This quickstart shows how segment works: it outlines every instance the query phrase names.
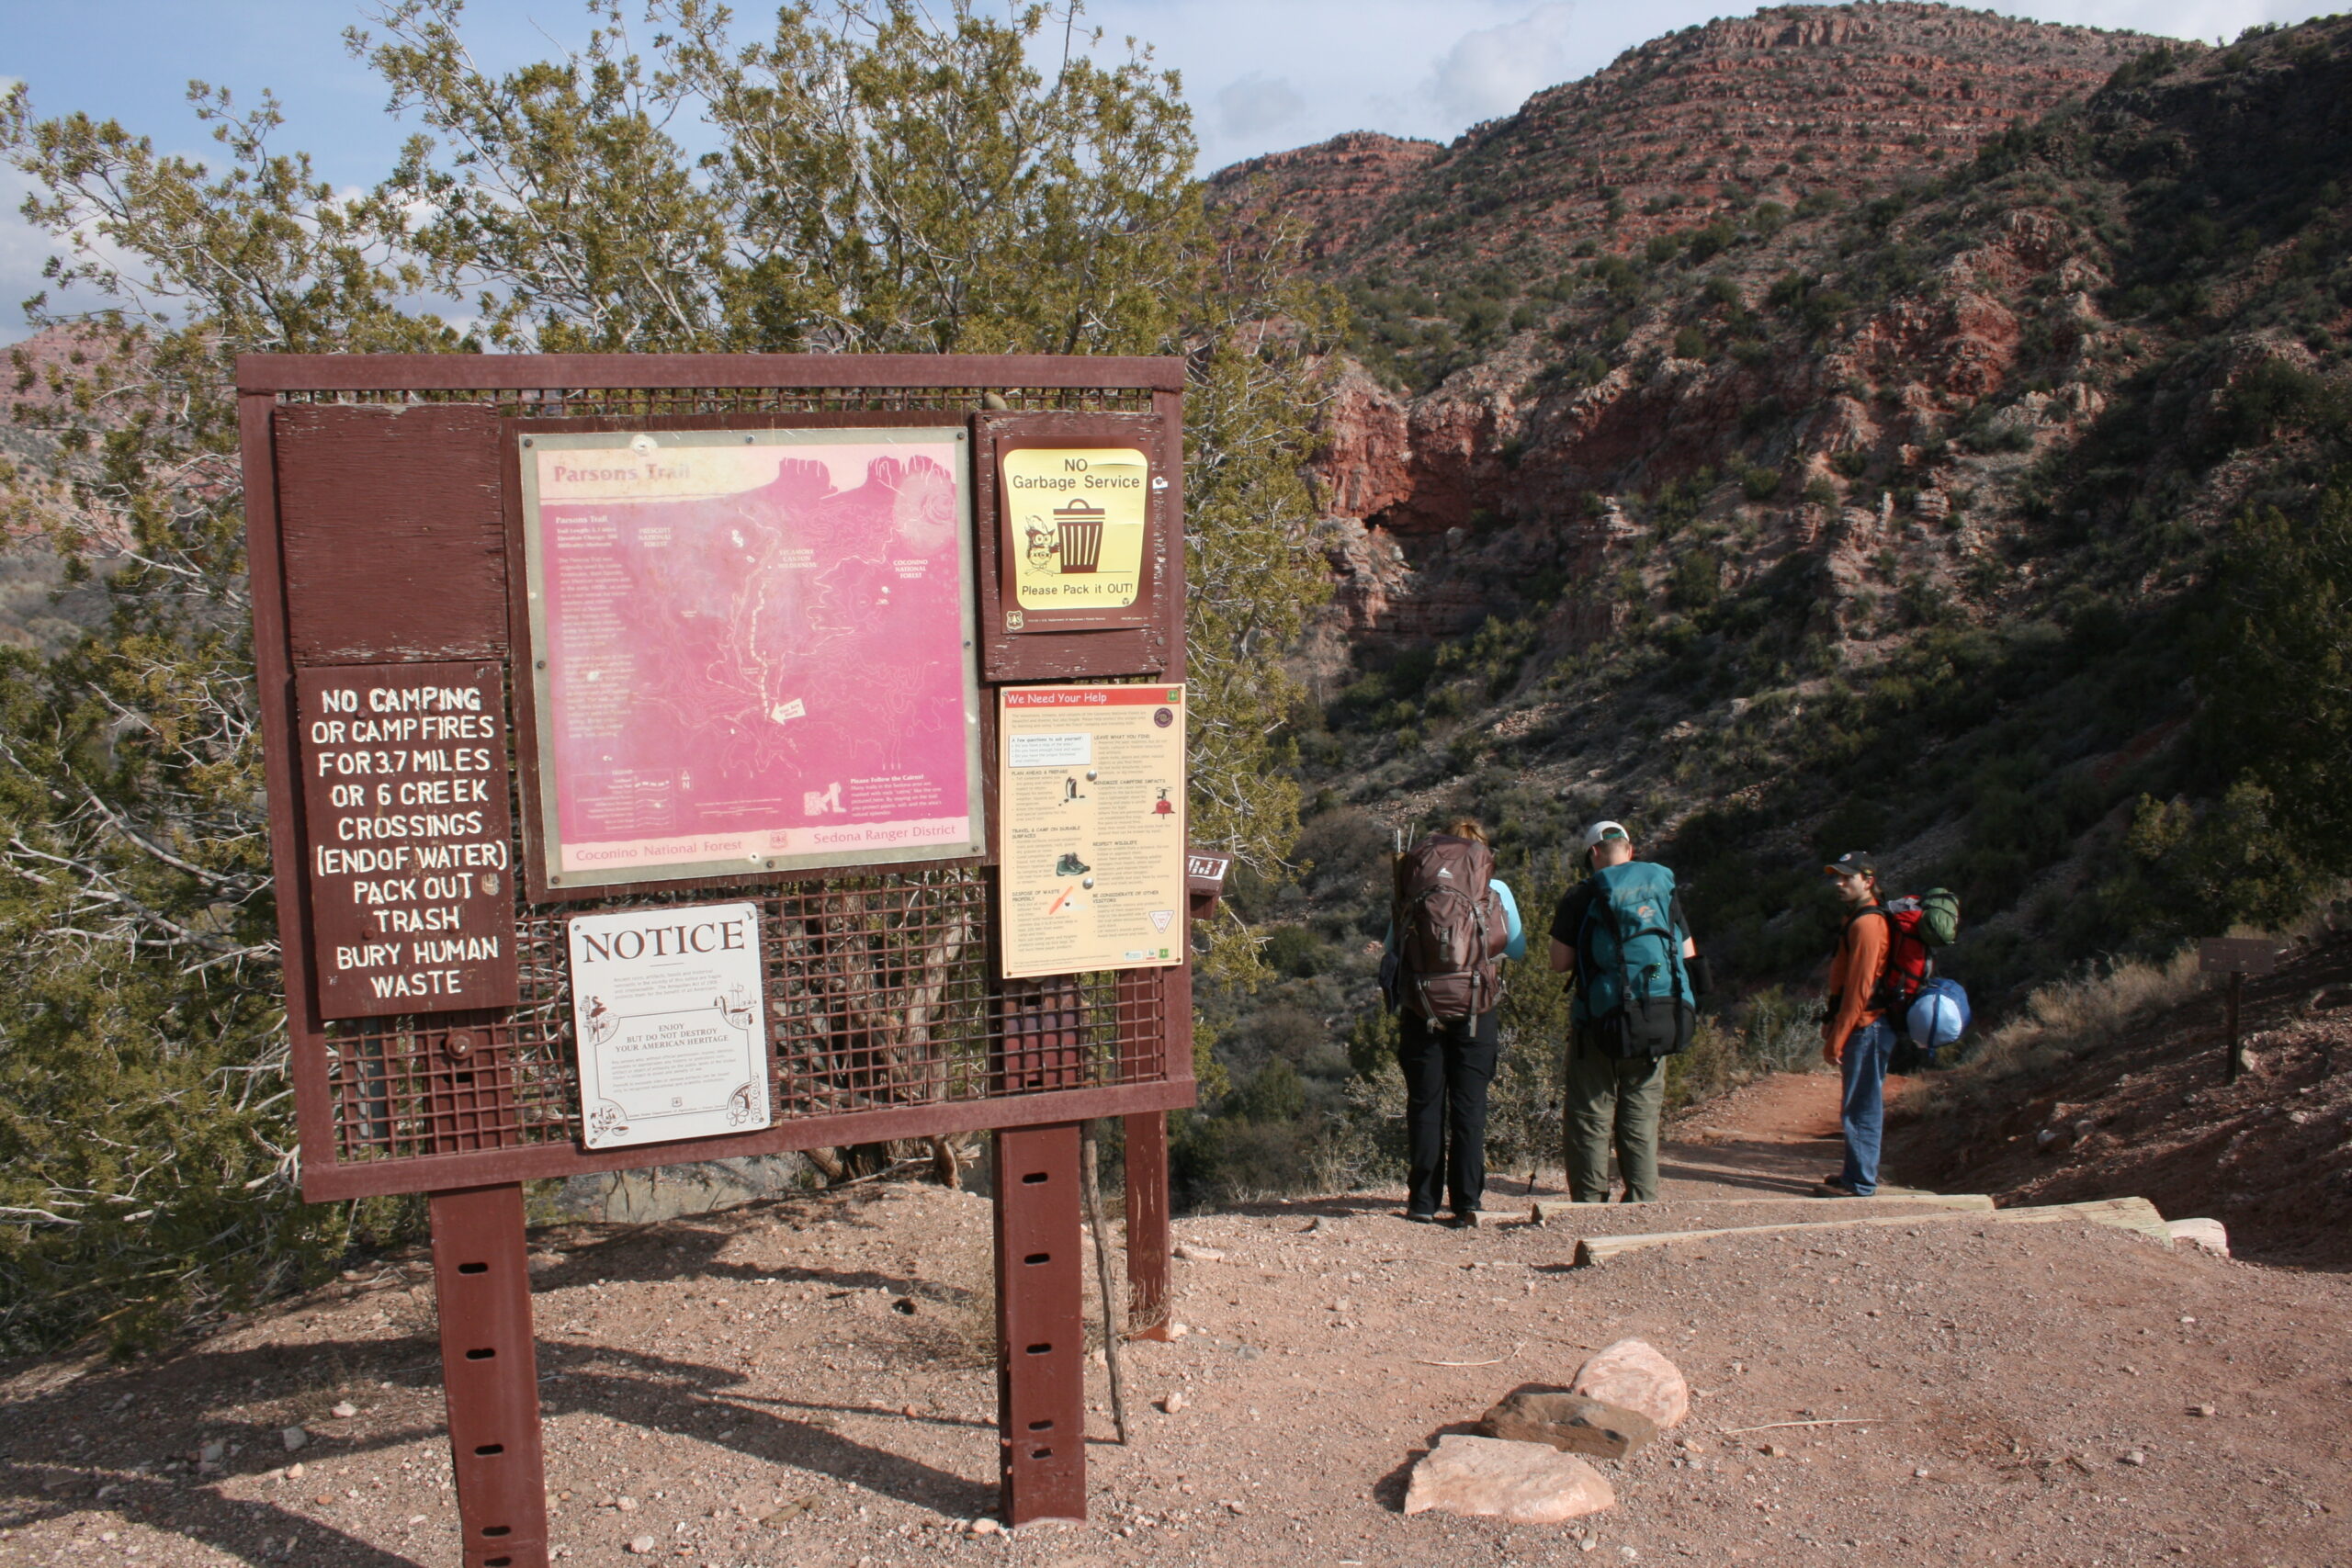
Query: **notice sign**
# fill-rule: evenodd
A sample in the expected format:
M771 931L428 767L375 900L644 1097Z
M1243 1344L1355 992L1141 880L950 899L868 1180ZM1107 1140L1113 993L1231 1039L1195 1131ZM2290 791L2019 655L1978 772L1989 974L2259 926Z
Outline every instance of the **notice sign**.
M1132 448L1024 447L1004 452L1001 459L1004 538L1012 588L1007 611L1016 630L1039 613L1066 624L1073 619L1118 621L1143 595L1151 481L1149 463L1142 451Z
M758 906L749 901L701 907L661 907L572 917L567 927L585 1146L594 1149L756 1130L772 1124Z
M1180 964L1185 960L1184 689L1180 685L1058 685L1002 689L1000 714L1000 807L1003 823L999 925L1006 978Z
M978 855L982 848L978 704L973 640L967 432L939 428L526 434L520 453L537 756L537 869L553 890Z
M511 857L512 830L502 667L493 662L304 668L296 671L309 888L312 909L320 1017L345 1019L509 1006L518 998Z

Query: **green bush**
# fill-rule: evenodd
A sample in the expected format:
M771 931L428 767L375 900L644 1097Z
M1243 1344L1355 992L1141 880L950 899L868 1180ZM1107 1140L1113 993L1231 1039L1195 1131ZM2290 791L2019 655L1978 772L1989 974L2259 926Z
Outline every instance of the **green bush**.
M1727 249L1735 243L1737 231L1727 218L1721 218L1693 232L1689 240L1689 256L1694 264L1705 262Z
M1311 932L1298 925L1277 925L1268 931L1260 953L1264 963L1277 974L1295 977L1310 977L1321 972L1325 949Z

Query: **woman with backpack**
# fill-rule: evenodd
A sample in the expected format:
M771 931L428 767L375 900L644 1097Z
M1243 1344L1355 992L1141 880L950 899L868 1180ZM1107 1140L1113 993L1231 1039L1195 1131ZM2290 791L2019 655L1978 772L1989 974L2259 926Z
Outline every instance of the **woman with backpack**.
M1400 1015L1398 1058L1406 1084L1408 1175L1406 1219L1435 1224L1442 1195L1461 1228L1479 1225L1485 1176L1484 1146L1488 1089L1499 1057L1498 1006L1503 987L1498 959L1525 957L1524 934L1515 897L1508 886L1493 875L1494 860L1481 824L1464 817L1398 856L1383 986L1390 1004Z

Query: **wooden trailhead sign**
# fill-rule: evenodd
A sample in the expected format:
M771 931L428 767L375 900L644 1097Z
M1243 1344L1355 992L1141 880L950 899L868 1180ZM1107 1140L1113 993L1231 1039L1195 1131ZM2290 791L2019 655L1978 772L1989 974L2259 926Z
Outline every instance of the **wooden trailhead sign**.
M308 879L319 1010L324 1019L352 1019L512 1006L520 996L513 917L513 836L502 667L486 663L309 668L295 671Z
M1001 691L1153 687L1151 715L1182 724L1182 360L1035 356L248 355L237 368L255 649L305 1197L428 1193L453 1460L468 1568L538 1568L548 1553L522 1182L598 1171L984 1130L993 1133L1003 1506L1007 1524L1084 1514L1084 1391L1080 1306L1080 1122L1125 1118L1131 1336L1165 1337L1168 1273L1167 1110L1194 1103L1186 917L1166 937L1072 947L1077 973L1007 965ZM1208 911L1225 867L1197 854L1182 869L1182 744L1125 839L1167 838L1148 895L1125 886L1127 861L1085 852L1076 900ZM1070 797L1125 776L1090 763Z

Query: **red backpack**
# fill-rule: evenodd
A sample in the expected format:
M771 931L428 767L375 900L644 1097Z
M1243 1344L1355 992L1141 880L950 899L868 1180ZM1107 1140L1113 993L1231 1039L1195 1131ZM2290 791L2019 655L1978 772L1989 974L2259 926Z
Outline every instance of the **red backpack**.
M1937 976L1933 951L1956 941L1960 919L1959 897L1944 888L1934 888L1922 895L1903 897L1860 910L1851 919L1875 914L1886 919L1889 943L1880 978L1871 997L1871 1006L1882 1010L1900 1033L1902 1020L1925 987Z
M1400 858L1396 865L1395 924L1400 1004L1433 1023L1476 1017L1498 1005L1503 988L1498 960L1510 942L1500 896L1492 888L1493 855L1485 843L1437 833Z

